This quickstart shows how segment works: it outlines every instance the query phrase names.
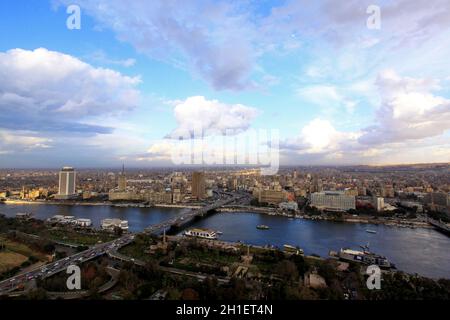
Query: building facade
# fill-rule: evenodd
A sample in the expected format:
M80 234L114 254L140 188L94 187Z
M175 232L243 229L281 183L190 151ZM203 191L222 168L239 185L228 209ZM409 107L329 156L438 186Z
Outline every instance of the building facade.
M62 199L69 199L75 196L76 196L76 171L71 167L64 167L59 173L59 186L57 198Z
M203 172L193 172L192 177L192 182L191 189L192 197L198 200L201 200L205 198L206 189L205 184L205 177Z
M352 209L356 209L355 200L355 196L347 195L343 192L337 191L325 191L323 192L311 193L311 206L324 210L337 211L346 211Z

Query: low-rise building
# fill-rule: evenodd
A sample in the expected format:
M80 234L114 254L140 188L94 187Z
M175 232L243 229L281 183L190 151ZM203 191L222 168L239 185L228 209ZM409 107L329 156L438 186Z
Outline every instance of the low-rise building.
M279 208L282 210L297 211L298 211L298 206L297 202L291 201L289 202L283 202L279 204Z

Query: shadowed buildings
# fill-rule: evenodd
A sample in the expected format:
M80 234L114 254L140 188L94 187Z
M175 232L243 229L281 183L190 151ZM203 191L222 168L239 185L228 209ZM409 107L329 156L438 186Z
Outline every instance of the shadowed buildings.
M192 192L192 197L197 199L198 200L202 200L204 199L206 194L205 181L205 177L203 172L193 172L192 177L192 187L191 194Z

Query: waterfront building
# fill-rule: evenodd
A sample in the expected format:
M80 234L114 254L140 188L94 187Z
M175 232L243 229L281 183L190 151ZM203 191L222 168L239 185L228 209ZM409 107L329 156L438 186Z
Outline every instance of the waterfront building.
M282 210L297 211L298 211L298 206L297 202L291 201L289 202L283 202L279 204L279 208Z
M205 177L203 172L193 172L192 176L192 180L191 189L192 197L198 200L204 200L206 191L205 186Z
M142 194L132 191L119 192L115 190L111 190L108 195L108 199L111 201L143 201L143 194Z
M281 190L262 190L260 189L256 191L256 193L258 197L258 202L261 203L266 203L272 205L277 205L287 199L287 195L285 191Z
M353 189L352 188L349 188L345 189L344 193L347 195L352 196L356 196L354 197L358 196L358 190L357 188Z
M378 212L383 211L385 206L384 199L383 197L374 197L374 206L375 208Z
M59 188L58 193L55 197L55 198L60 199L70 199L75 197L76 195L76 171L71 167L64 167L59 173Z
M448 193L440 192L433 192L431 193L427 193L424 198L424 203L432 210L442 212L449 212L450 210L450 196Z
M174 189L172 195L172 202L175 203L180 203L182 200L183 196L180 189Z
M319 209L334 211L346 211L351 209L355 209L355 196L346 195L343 191L325 191L323 192L317 192L311 194L311 206L315 207Z

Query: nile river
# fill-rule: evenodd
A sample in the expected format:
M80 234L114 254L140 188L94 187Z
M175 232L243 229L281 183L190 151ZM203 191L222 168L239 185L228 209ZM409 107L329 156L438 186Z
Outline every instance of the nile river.
M284 217L242 212L244 213L218 213L195 223L194 226L209 228L223 232L219 239L227 241L239 241L255 245L273 245L282 248L283 244L288 244L301 247L308 254L317 254L323 257L327 257L329 251L347 247L358 249L360 245L369 244L372 251L386 256L401 270L411 273L416 273L426 276L436 278L442 277L450 279L450 238L432 229L417 228L417 229L402 228L380 225L371 225L355 223L341 223L322 221L314 221L299 219L289 219ZM29 212L39 219L45 219L57 214L72 215L78 218L90 218L95 226L99 226L102 219L109 218L117 218L129 221L130 230L134 232L142 231L147 226L158 223L176 216L189 209L169 208L118 208L107 206L71 206L38 204L0 204L0 212L13 218L17 212ZM256 230L258 224L264 224L269 226L270 230ZM377 234L367 233L366 229L376 230Z

